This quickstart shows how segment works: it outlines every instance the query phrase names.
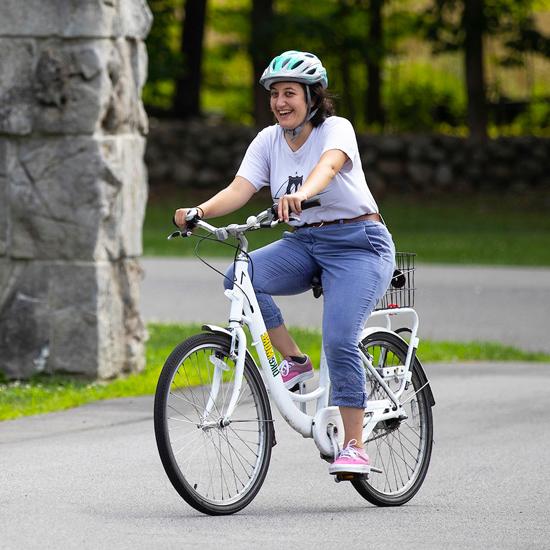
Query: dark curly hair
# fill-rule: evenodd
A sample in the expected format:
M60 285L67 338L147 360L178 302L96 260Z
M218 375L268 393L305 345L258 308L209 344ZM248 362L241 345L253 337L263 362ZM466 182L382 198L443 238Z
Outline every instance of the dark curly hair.
M310 91L312 103L312 111L317 109L317 111L311 120L313 127L318 127L329 117L335 115L335 109L333 100L334 98L326 89L325 90L319 82L310 86ZM304 86L304 93L305 91L305 85L301 84Z

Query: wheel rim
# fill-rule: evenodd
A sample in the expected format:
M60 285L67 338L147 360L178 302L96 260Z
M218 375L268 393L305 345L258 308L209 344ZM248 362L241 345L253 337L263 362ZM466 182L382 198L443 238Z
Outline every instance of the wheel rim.
M229 403L233 386L234 362L230 360L222 346L210 344L195 348L183 358L174 372L166 399L166 413L165 428L174 463L179 471L181 479L192 493L205 503L227 506L242 501L253 487L262 466L266 443L265 424L268 420L254 390L254 381L248 377L246 367L240 396L228 427L221 422ZM206 420L204 414L208 403L216 365L225 364L227 368L223 373L219 390Z
M383 473L373 473L369 476L368 485L381 495L398 498L408 492L423 473L429 438L428 408L422 391L414 395L420 387L418 379L413 373L412 381L401 397L401 403L405 403L404 408L408 418L401 421L397 419L379 423L364 444L372 466L381 469ZM375 341L367 343L367 351L372 357L372 364L376 367L391 367L404 364L405 354L395 346L386 341ZM367 370L367 391L370 399L384 399L388 396L373 376ZM398 389L400 381L384 379L394 392Z

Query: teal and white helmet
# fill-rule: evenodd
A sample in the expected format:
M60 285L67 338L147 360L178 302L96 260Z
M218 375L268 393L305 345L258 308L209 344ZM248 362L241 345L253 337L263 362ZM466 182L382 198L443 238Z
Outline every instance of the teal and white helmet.
M271 86L274 82L288 81L297 82L308 85L320 83L324 89L328 87L328 79L326 70L317 56L311 53L291 50L283 53L273 59L265 70L259 82L269 91Z

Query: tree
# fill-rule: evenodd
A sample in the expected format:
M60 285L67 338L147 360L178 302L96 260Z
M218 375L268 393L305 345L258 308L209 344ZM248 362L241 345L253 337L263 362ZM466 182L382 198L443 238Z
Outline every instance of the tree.
M383 36L382 13L383 0L369 0L368 4L369 18L369 32L368 36L369 48L367 55L367 83L366 106L366 120L368 124L378 124L383 125L384 121L384 114L381 99L381 87L382 83L381 72L381 65L383 61Z
M506 64L515 59L515 63L521 63L517 54L528 50L545 55L550 54L550 40L534 28L532 17L533 0L434 0L434 4L424 13L423 27L427 38L433 42L434 52L453 51L462 50L464 55L464 66L468 100L467 119L471 138L484 140L487 135L488 107L486 98L483 62L483 40L486 35L497 35L503 39L503 45L508 49L501 61Z
M269 125L273 119L266 97L266 92L257 84L269 60L274 56L273 49L273 40L274 30L273 19L274 15L273 0L253 0L251 14L251 29L249 46L249 50L253 66L253 73L254 77L253 88L254 119L257 127L263 127Z
M173 112L175 116L182 119L200 116L200 97L202 77L201 69L202 65L204 32L206 15L207 0L185 0L185 11L181 35L181 70L177 72L176 83L176 90L173 105Z
M484 0L464 0L464 6L462 20L462 24L464 31L464 62L468 101L467 106L467 121L471 138L478 140L486 140L487 136L488 110L487 112L483 58L483 33L486 26L484 22Z
M426 12L423 24L426 37L433 42L434 54L449 51L463 51L464 59L464 70L467 92L467 119L470 135L474 139L484 140L487 136L487 111L483 62L483 35L487 28L484 5L484 0L435 0L434 4Z

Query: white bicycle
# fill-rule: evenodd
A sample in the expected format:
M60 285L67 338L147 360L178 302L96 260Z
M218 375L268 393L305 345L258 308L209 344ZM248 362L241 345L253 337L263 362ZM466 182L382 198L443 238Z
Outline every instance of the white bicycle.
M343 426L338 407L330 406L330 382L326 361L322 349L317 388L307 392L303 383L289 391L285 388L250 278L246 232L278 224L274 206L241 224L217 228L191 215L186 232L177 231L168 237L190 236L193 227L205 229L210 237L222 241L234 236L237 240L233 288L224 292L231 302L228 327L203 325L204 332L191 337L177 346L165 362L157 386L154 408L155 435L162 463L173 486L186 502L201 512L212 515L232 514L246 507L259 491L267 473L275 438L270 398L290 426L304 437L313 439L323 459L332 462L343 444ZM414 255L398 255L398 268L381 305L369 318L384 321L378 326L365 327L358 343L366 375L368 400L363 427L363 442L371 460L370 474L364 475L339 474L336 481L348 480L365 499L378 506L403 505L415 495L423 483L430 461L433 437L432 407L435 403L428 379L416 355L419 315L401 299L414 293ZM245 325L260 363L260 369L249 350ZM408 325L392 331L392 321L407 319ZM402 330L408 333L407 341L401 336ZM308 402L315 412L308 415Z

